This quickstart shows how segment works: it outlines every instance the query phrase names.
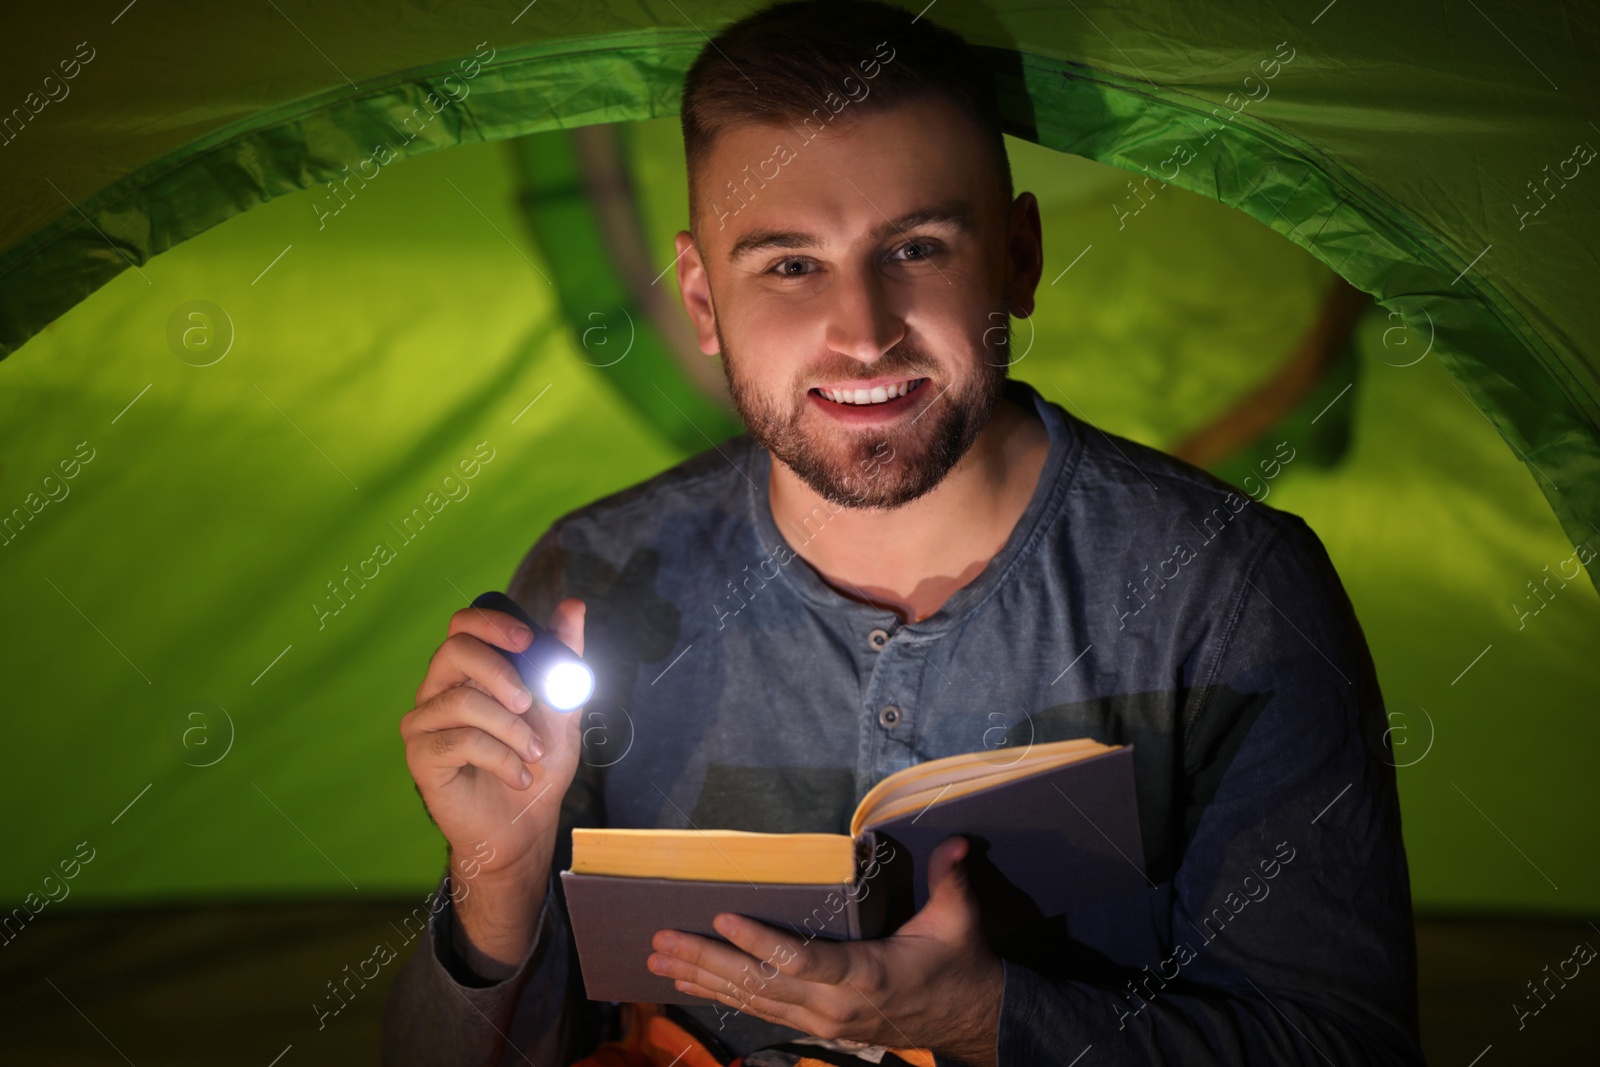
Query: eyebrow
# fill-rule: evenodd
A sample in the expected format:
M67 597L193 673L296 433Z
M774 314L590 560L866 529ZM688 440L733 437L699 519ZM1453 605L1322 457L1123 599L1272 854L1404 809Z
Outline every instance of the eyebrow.
M942 225L963 233L970 233L975 229L971 214L961 205L940 205L910 212L893 219L886 219L870 233L872 240L877 243L889 236L928 225ZM769 249L791 249L826 246L826 242L813 234L791 230L759 229L744 235L735 242L729 253L729 261L735 261L757 252Z

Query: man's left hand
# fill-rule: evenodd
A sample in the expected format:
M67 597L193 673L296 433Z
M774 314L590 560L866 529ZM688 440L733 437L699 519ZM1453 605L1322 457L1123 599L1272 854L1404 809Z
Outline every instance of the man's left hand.
M965 837L954 836L941 843L929 857L929 899L922 909L888 938L851 942L804 939L744 916L720 913L712 925L733 944L675 930L657 931L648 965L654 973L675 979L677 989L816 1036L898 1048L927 1048L977 1067L995 1067L1003 978L1002 964L983 937L978 904L969 887L964 860L969 846Z

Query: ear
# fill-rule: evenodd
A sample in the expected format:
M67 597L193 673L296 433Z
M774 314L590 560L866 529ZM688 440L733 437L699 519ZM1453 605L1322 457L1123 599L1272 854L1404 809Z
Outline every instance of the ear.
M715 311L711 295L708 276L698 246L689 231L680 231L674 238L677 252L676 275L685 309L696 331L699 347L705 355L714 356L720 353L720 343L717 337Z
M1042 275L1042 231L1037 200L1032 192L1022 192L1011 205L1009 230L1006 248L1006 296L1017 317L1025 318L1032 314L1035 304L1034 295Z

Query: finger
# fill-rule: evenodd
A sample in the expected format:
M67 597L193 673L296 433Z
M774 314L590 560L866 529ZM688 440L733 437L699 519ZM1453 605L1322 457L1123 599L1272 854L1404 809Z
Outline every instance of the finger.
M463 728L471 728L484 732L529 762L536 762L544 753L544 743L526 717L507 711L499 701L470 687L460 686L447 690L401 718L401 732L408 745L419 735Z
M969 850L967 839L961 835L952 835L939 844L930 855L928 873L928 883L930 887L930 896L943 890L947 894L951 893L964 894L967 881L964 861Z
M678 987L691 986L703 991L695 994L774 1019L781 1016L798 1020L804 1013L803 1006L792 1000L801 984L783 977L772 963L765 963L719 942L679 931L659 931L651 944L659 949L670 945L674 954L659 950L648 957L647 964L653 973L673 979Z
M652 948L657 950L647 960L647 964L658 973L668 977L691 980L709 988L718 988L722 982L732 982L751 991L770 991L769 987L782 976L775 962L757 957L717 940L675 930L658 932L652 940Z
M489 644L512 651L524 651L532 641L532 630L513 615L491 609L470 606L453 613L447 631L447 637L462 633L470 634Z
M450 688L471 682L492 696L511 711L524 711L532 706L533 697L514 665L501 654L477 636L463 632L448 637L435 652L426 675L416 695L416 704L423 704Z
M981 929L982 920L980 908L970 885L966 860L970 851L970 842L964 836L956 835L944 839L930 854L928 866L929 896L923 907L897 931L897 936L928 936L949 943L964 945Z
M838 946L819 941L799 938L768 924L737 914L721 913L716 916L713 924L720 933L745 954L765 963L764 972L770 974L775 967L784 974L802 981L832 985L841 983L848 973L848 962L845 954Z
M457 776L467 767L475 767L494 776L511 788L523 791L532 784L532 776L517 753L495 738L472 726L453 729L417 733L407 744L407 763L419 785L426 780L435 785L443 785Z
M566 598L557 604L552 614L548 628L554 635L576 653L581 656L584 648L584 628L586 616L586 603L579 598Z

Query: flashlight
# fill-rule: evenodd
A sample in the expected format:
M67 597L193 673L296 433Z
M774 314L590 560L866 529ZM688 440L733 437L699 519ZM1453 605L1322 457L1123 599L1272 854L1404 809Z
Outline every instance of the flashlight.
M546 629L540 626L511 598L503 592L491 591L480 594L471 606L502 612L512 616L529 627L533 634L533 641L525 651L519 653L497 648L513 665L530 690L552 708L564 712L574 711L588 701L595 687L594 672L576 653Z

